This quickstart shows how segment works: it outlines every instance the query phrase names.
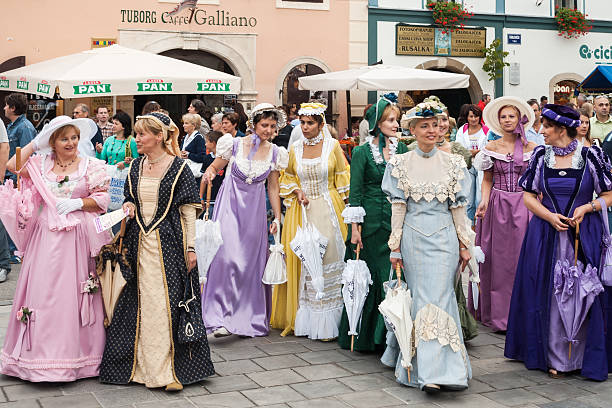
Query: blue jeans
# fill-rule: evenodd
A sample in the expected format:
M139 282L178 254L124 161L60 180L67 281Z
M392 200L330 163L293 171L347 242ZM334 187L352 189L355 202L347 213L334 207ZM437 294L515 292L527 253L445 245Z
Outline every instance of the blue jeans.
M10 239L8 234L5 229L5 228L0 220L0 268L8 269L6 270L10 271L11 269L10 261L11 255L9 244Z

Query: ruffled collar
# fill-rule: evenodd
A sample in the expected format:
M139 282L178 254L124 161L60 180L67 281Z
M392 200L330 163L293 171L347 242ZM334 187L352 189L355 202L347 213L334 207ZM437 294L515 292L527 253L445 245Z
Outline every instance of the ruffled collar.
M373 143L374 136L370 136L366 137L366 140L369 145L373 158L376 164L385 164L384 156L380 152L379 147ZM390 159L395 155L398 145L398 140L394 137L389 138L390 142L389 153Z

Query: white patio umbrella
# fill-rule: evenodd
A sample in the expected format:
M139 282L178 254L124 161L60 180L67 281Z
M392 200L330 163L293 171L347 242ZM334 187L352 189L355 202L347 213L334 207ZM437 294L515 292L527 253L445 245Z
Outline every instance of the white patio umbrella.
M302 206L302 227L298 226L294 237L290 243L290 247L297 257L301 260L303 269L306 269L312 280L312 285L316 292L316 299L322 299L324 295L323 262L323 258L328 244L328 239L319 232L314 225L308 222L304 206Z
M358 335L358 328L360 324L363 308L369 291L369 287L372 283L371 274L365 261L359 259L361 248L357 244L356 253L356 260L347 260L347 265L342 274L342 282L343 286L342 291L343 298L347 314L349 325L348 335L351 335L351 351L353 351L354 345L354 336Z
M196 234L195 239L195 247L199 276L199 282L201 286L206 283L207 272L215 256L223 242L219 222L209 219L209 214L211 190L212 183L208 182L207 186L206 207L204 220L197 219L195 223Z
M469 75L427 70L380 64L352 69L302 77L298 78L300 89L321 91L346 90L348 117L351 118L350 101L350 90L357 90L382 91L450 89L469 87Z
M378 64L379 65L366 66L353 69L301 77L299 79L300 89L317 90L321 91L328 90L421 90L467 88L469 84L469 75L388 65Z
M137 95L148 94L237 94L240 90L240 78L229 74L184 61L144 51L132 49L118 45L113 45L108 47L93 49L48 60L0 73L0 90L6 90L36 94L48 97L53 97L58 86L61 98L73 98L99 96Z

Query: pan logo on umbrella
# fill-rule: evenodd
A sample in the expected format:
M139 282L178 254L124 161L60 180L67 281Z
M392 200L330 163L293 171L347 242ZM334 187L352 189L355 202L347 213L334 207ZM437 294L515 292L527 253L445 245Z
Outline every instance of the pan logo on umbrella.
M29 81L27 81L25 77L21 77L17 82L17 89L24 90L28 90L29 88Z
M8 88L9 86L9 81L6 77L2 76L1 78L0 76L0 88Z
M84 81L82 85L73 85L74 94L79 95L89 94L110 93L111 91L111 84L106 84L99 81Z
M49 93L50 91L50 86L47 81L43 80L37 84L37 92L44 93Z
M198 91L203 91L230 92L230 83L225 83L220 80L209 79L204 82L198 83Z
M161 79L149 79L143 83L137 83L137 88L138 92L159 91L172 91L172 82L165 82Z

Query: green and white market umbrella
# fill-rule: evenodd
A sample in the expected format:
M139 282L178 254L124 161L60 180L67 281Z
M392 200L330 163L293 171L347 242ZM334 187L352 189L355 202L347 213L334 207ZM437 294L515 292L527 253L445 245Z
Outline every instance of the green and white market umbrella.
M0 91L4 90L36 94L53 98L57 86L61 98L72 98L106 96L160 94L239 94L241 79L235 76L198 65L169 57L115 45L108 47L93 49L49 60L0 73Z

